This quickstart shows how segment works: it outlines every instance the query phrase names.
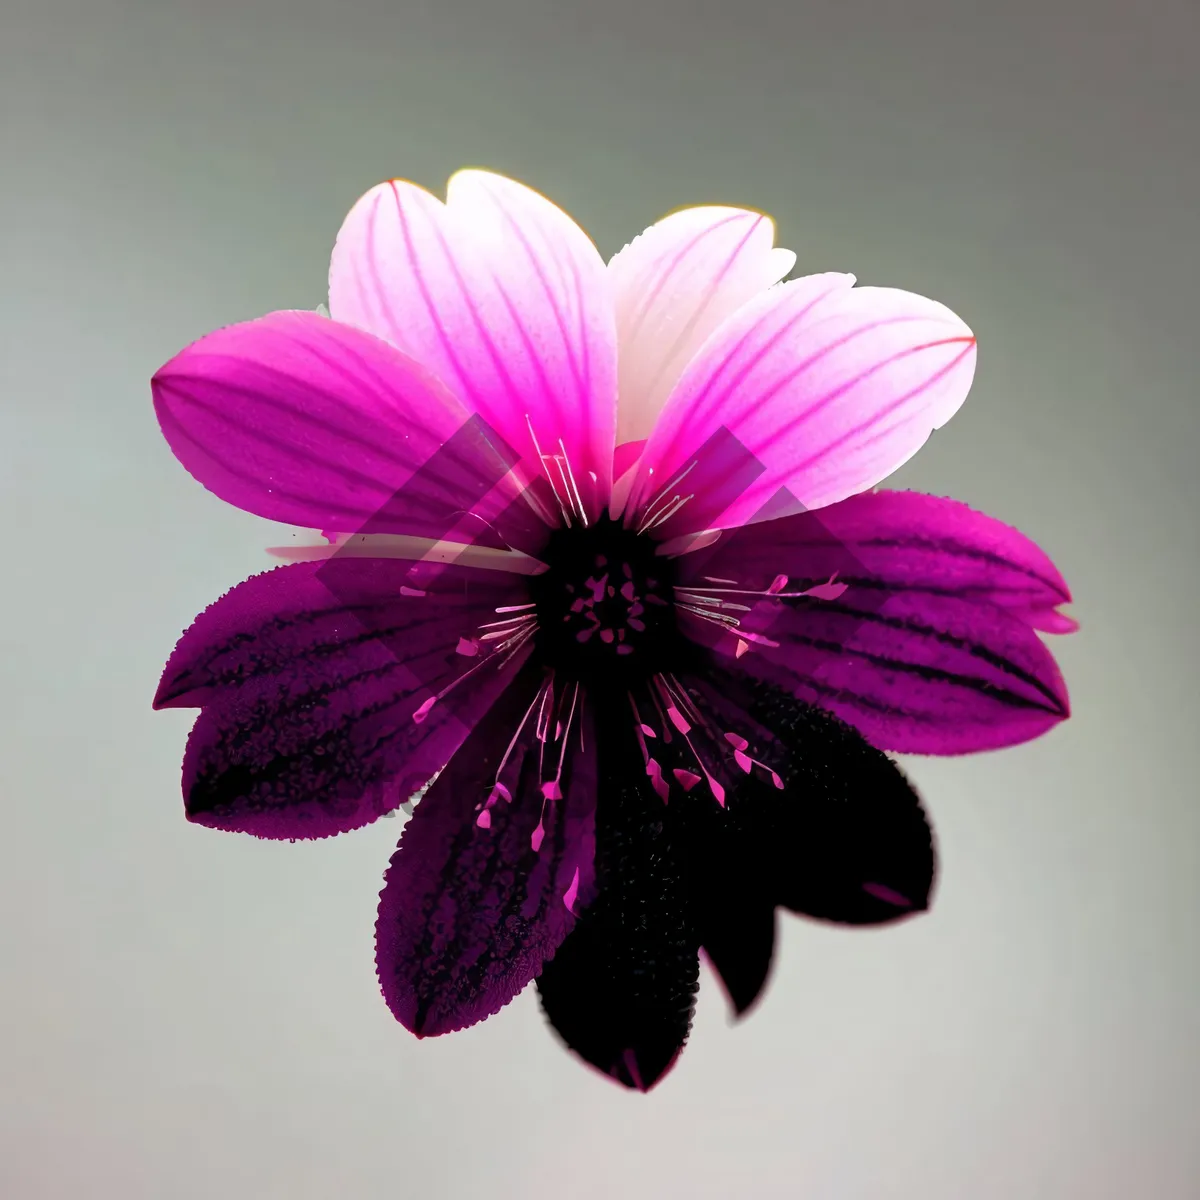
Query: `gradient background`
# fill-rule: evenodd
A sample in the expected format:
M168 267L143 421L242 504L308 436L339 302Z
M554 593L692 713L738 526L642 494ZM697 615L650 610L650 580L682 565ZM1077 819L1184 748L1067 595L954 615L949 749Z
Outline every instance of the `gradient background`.
M700 0L437 0L7 0L0 30L0 395L4 555L0 874L0 1192L14 1200L395 1197L926 1200L1183 1200L1200 1194L1198 960L1200 809L1196 799L1197 230L1200 9L1193 0ZM907 760L939 829L944 868L934 913L895 930L849 933L785 918L774 982L756 1015L735 1028L707 971L691 1043L674 1074L650 1097L625 1093L576 1064L545 1029L532 992L472 1031L420 1043L394 1024L378 994L371 961L375 902L399 820L317 845L262 844L185 824L178 767L193 713L149 710L163 659L195 613L267 560L282 531L223 505L186 476L160 439L149 404L148 376L186 342L218 325L324 300L327 254L342 217L361 191L394 174L435 188L464 163L522 177L574 213L608 255L666 210L693 202L745 204L771 211L804 270L840 269L945 300L980 336L978 382L964 411L897 478L904 485L956 496L1024 528L1054 555L1074 587L1082 633L1057 642L1076 715L1038 744L969 760Z

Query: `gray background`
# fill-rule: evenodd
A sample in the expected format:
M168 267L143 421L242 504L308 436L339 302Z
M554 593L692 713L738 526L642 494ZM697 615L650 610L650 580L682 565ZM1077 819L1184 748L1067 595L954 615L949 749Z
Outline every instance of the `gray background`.
M1200 883L1196 787L1197 403L1195 389L1200 11L1192 0L796 0L620 0L572 5L561 0L7 0L0 28L0 297L3 535L0 905L0 1193L13 1198L654 1198L1182 1199L1198 1195L1197 913ZM289 535L211 498L174 463L153 422L146 381L157 365L203 331L271 309L322 302L328 249L349 204L377 180L399 174L437 189L462 164L488 165L534 184L576 215L608 255L665 210L693 202L741 203L771 211L802 266L928 293L960 311L981 338L977 386L963 411L898 478L905 485L960 497L1025 529L1055 555L1075 589L1082 633L1056 643L1073 694L1075 717L1038 744L972 759L908 761L939 827L945 867L933 915L889 932L841 932L786 919L772 990L749 1022L730 1028L715 981L706 974L693 1039L676 1072L650 1097L624 1093L575 1064L544 1027L532 993L472 1031L419 1043L390 1019L371 966L375 900L399 821L315 845L262 844L186 825L179 800L179 764L192 713L149 711L160 665L192 615L267 560L262 549Z

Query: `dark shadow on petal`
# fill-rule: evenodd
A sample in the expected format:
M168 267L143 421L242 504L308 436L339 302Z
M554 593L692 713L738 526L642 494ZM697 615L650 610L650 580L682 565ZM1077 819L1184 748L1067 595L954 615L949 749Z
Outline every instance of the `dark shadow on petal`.
M616 715L603 728L599 752L602 773L597 808L597 897L537 980L543 1010L568 1047L594 1067L629 1088L648 1091L671 1069L688 1037L698 985L698 939L691 916L679 815L642 782L646 776L627 721Z
M877 924L895 921L927 910L937 869L932 830L915 792L896 765L842 720L800 701L772 684L716 670L702 690L714 715L748 739L750 756L768 762L779 774L782 790L758 772L749 775L728 802L729 817L743 845L735 871L760 870L777 904L812 917L845 924Z
M734 1012L739 1018L747 1015L761 997L769 977L775 943L776 921L774 904L763 899L743 900L730 895L720 909L697 915L702 948L719 977Z
M771 845L760 820L763 810L754 781L734 780L722 808L700 787L684 800L687 851L693 916L702 948L718 976L736 1017L744 1017L759 999L770 975L776 930ZM754 795L746 796L746 783Z

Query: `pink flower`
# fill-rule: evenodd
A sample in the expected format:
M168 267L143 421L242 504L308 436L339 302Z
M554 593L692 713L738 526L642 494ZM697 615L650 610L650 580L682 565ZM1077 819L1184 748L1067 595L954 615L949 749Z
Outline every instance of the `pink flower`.
M546 1015L573 1051L624 1084L646 1090L670 1068L688 1035L703 948L740 1013L761 993L772 956L776 907L850 925L886 922L926 909L936 869L931 833L916 795L884 751L950 754L1003 747L1038 736L1068 715L1065 684L1036 631L1067 632L1068 587L1046 554L1018 532L951 500L874 489L960 408L973 381L975 336L942 304L833 273L780 281L794 265L765 216L730 208L688 208L654 225L606 264L583 232L547 199L499 175L466 170L451 178L446 204L407 182L380 184L354 206L336 242L330 274L330 316L284 311L211 333L172 358L152 380L158 421L180 463L218 497L263 517L325 532L330 545L240 584L196 619L167 663L155 704L201 708L183 763L186 813L195 823L272 838L319 838L363 826L425 789L387 873L376 928L382 994L398 1020L421 1037L459 1029L494 1014L536 977Z

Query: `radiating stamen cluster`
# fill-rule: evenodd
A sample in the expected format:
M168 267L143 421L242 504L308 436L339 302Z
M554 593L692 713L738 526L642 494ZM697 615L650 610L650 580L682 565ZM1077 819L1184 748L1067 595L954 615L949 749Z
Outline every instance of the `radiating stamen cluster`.
M606 516L586 528L558 529L541 556L549 569L531 581L538 622L537 648L548 667L568 679L585 682L590 688L622 690L620 682L646 678L667 666L675 665L681 646L674 610L674 570L670 560L655 555L655 543Z

